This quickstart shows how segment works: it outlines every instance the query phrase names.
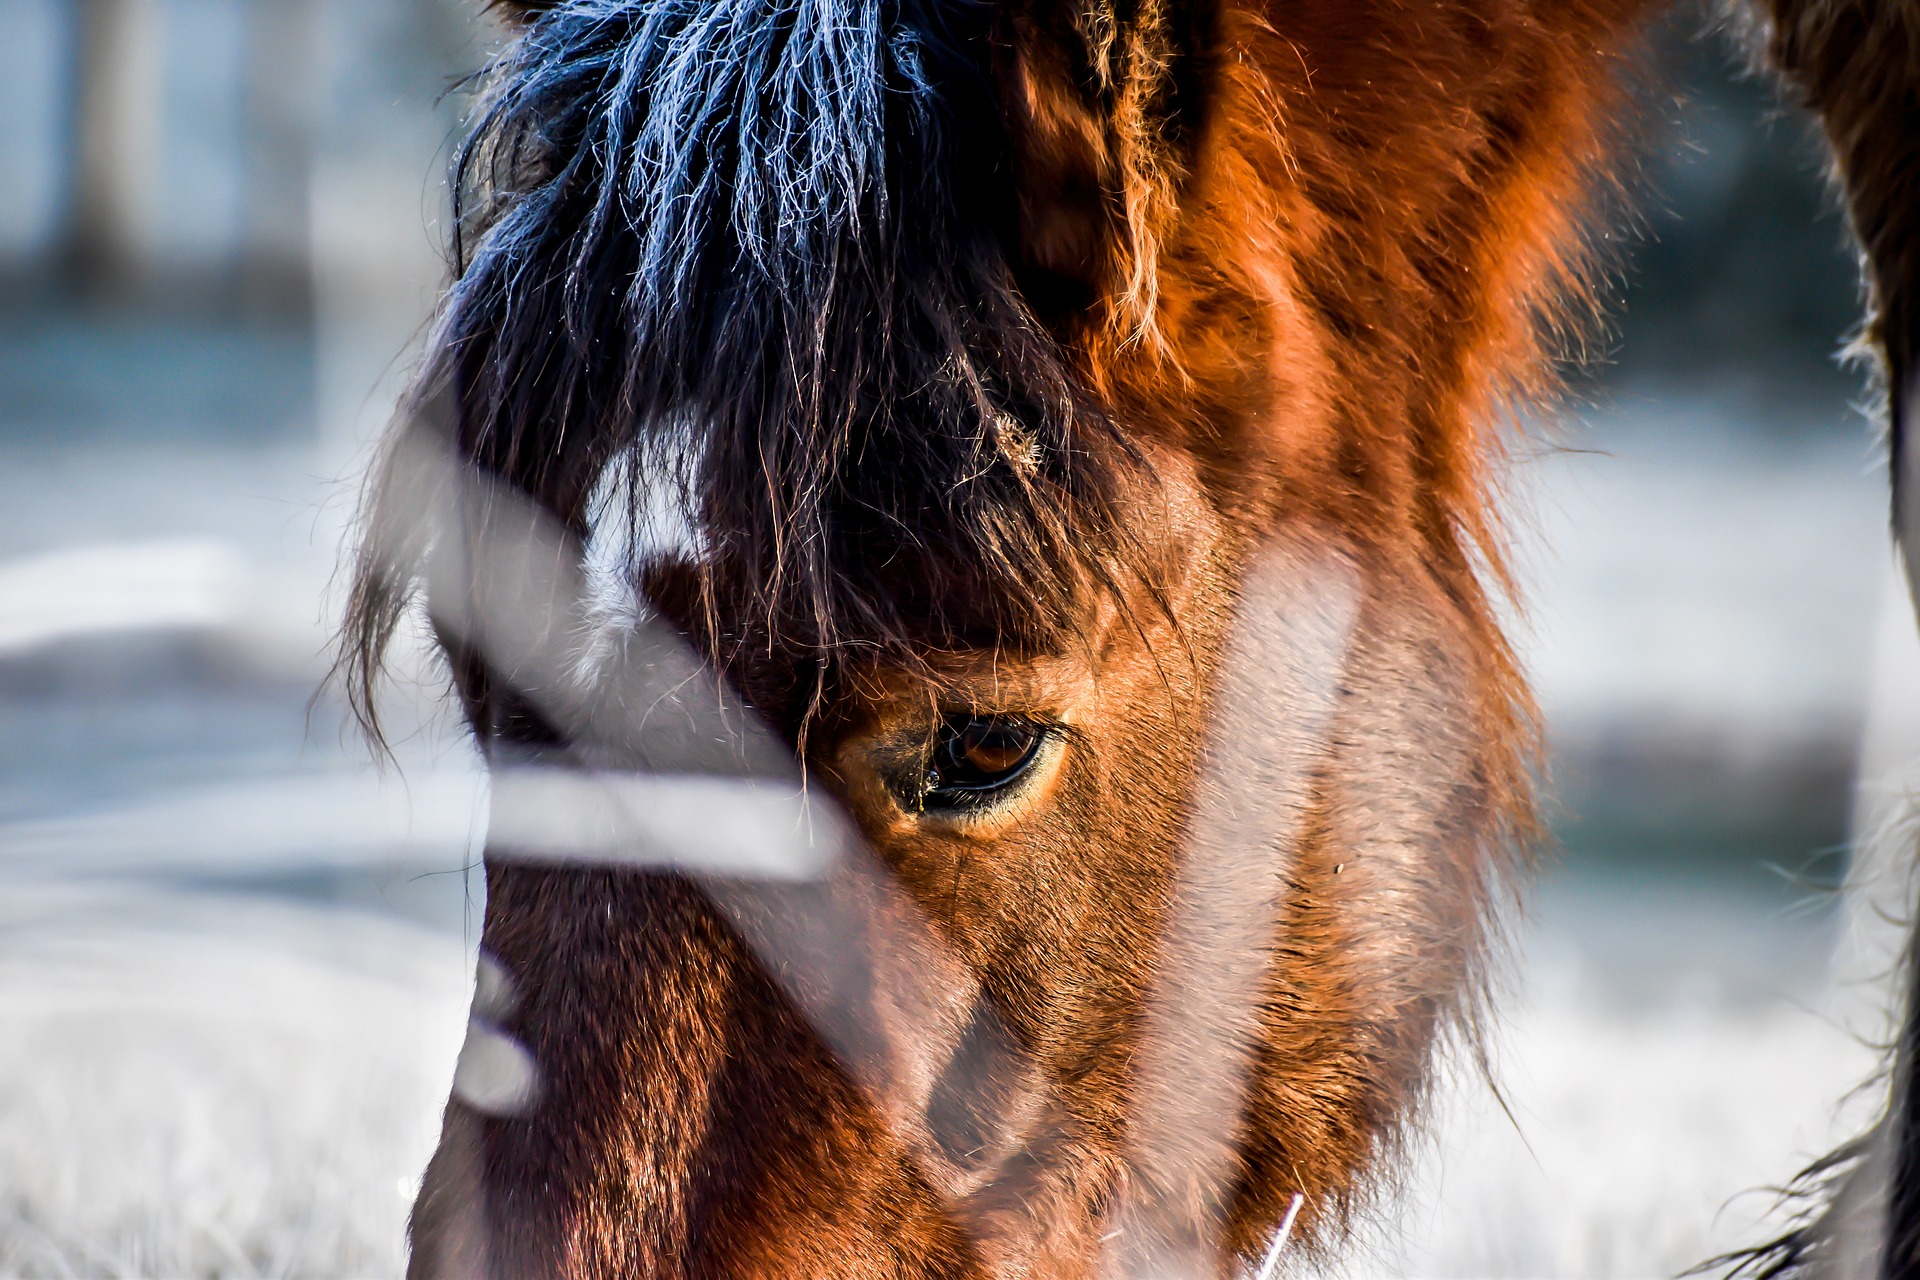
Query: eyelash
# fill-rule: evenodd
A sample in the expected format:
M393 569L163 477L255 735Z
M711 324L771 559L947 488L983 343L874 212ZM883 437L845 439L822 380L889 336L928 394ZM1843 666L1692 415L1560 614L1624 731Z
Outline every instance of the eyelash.
M918 809L954 812L987 807L1029 771L1052 735L1051 727L1018 717L976 716L952 716L942 723L924 767L918 791ZM994 755L1014 756L1018 756L1001 765Z

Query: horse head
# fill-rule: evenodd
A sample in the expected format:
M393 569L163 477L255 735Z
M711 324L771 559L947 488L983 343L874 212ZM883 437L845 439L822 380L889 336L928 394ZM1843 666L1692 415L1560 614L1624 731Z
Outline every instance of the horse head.
M1589 313L1586 230L1622 143L1624 84L1648 0L1092 0L571 0L517 5L457 167L454 282L373 489L347 640L361 695L404 611L422 601L496 778L477 1026L523 1072L519 1088L457 1088L414 1215L414 1274L805 1277L1233 1273L1283 1239L1328 1242L1385 1169L1444 1044L1472 1044L1491 920L1530 818L1531 706L1495 613L1506 586L1497 499L1502 415L1550 388L1559 341ZM772 875L674 853L746 823L751 840L812 850ZM548 841L506 809L530 795L601 825Z

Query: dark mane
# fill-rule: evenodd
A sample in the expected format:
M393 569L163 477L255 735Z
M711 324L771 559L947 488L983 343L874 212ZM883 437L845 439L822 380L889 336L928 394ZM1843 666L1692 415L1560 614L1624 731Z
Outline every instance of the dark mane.
M1113 503L1125 446L1082 390L1060 346L1024 303L1004 248L1013 200L991 67L995 8L972 0L575 0L538 16L486 74L476 124L456 163L455 279L396 436L440 418L459 456L521 490L583 536L594 523L593 493L615 463L636 489L681 477L671 496L698 535L705 614L762 619L766 635L702 637L719 652L744 644L781 646L816 667L854 648L897 656L967 641L1043 645L1056 641L1075 591L1104 576L1120 552ZM387 637L412 596L412 568L363 551L347 625L344 667L363 709ZM367 516L372 534L407 515L390 471L376 474Z

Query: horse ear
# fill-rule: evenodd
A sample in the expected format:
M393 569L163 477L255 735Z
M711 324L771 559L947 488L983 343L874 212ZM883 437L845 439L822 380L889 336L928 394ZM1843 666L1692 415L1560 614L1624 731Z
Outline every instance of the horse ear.
M1018 258L1029 276L1027 292L1055 293L1063 303L1110 302L1118 325L1136 329L1150 323L1158 264L1158 243L1172 212L1177 175L1187 166L1183 148L1197 110L1190 81L1200 57L1197 38L1212 0L1176 0L1156 5L1127 6L1107 0L1082 5L1040 0L1009 7L1013 32L998 68L1016 173Z
M1045 309L1076 306L1108 292L1114 281L1122 178L1107 124L1072 75L1067 47L1051 39L1016 40L1002 76L1015 169L1017 254L1030 296Z

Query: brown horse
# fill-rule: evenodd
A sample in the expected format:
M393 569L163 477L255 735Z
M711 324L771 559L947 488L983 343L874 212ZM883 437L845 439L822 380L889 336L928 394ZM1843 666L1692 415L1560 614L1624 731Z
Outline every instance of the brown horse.
M1439 1051L1474 1044L1490 921L1530 825L1531 708L1494 610L1506 586L1496 500L1502 418L1551 387L1552 361L1588 318L1587 234L1620 150L1646 0L574 0L519 5L458 170L455 286L373 489L347 644L363 710L386 639L421 597L497 779L476 1028L413 1219L413 1275L711 1277L1227 1275L1294 1245L1325 1248L1386 1171ZM1902 249L1920 131L1910 130L1918 18L1899 0L1780 1L1774 52L1828 117L1885 299L1907 297L1916 256ZM1896 383L1913 336L1884 311ZM1892 52L1846 53L1870 29Z

